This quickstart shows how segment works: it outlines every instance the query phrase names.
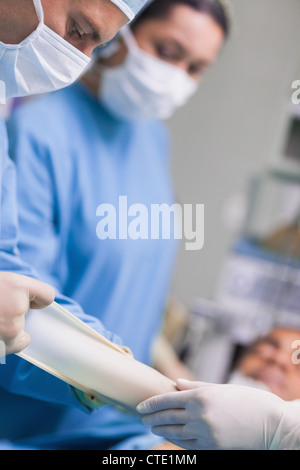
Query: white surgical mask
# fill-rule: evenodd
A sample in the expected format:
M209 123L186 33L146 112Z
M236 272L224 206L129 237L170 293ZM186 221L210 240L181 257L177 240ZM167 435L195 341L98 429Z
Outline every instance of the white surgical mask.
M124 63L117 67L101 67L101 74L99 90L99 100L112 114L119 118L132 120L147 119L166 119L171 117L178 108L186 104L189 99L196 91L199 84L194 80L183 70L175 66L153 56L139 48L129 27L125 26L121 32L128 49L128 53Z
M33 0L39 22L37 29L28 37L19 44L15 45L5 44L0 41L0 80L4 86L5 98L18 97L49 92L68 86L75 81L84 70L90 62L90 58L77 49L44 24L44 15L41 0Z

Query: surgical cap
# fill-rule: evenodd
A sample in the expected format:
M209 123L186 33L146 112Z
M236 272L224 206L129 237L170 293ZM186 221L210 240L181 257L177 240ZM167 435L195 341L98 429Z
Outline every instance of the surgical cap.
M115 4L118 8L124 12L124 13L129 19L131 21L145 4L148 3L148 0L111 0L111 2Z

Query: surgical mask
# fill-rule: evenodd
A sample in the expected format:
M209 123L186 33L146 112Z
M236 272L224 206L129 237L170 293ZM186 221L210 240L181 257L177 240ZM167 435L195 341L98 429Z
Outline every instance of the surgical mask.
M74 47L44 24L44 15L41 0L33 0L39 22L37 29L28 37L19 44L15 45L5 44L0 41L0 79L4 85L5 98L18 97L49 92L68 86L75 81L84 70L90 62L90 58Z
M252 387L260 389L267 391L270 391L269 387L262 382L260 381L255 380L252 378L244 375L238 371L234 371L231 375L227 383L232 384L245 386Z
M116 67L100 67L99 101L115 116L126 120L155 119L169 119L179 107L184 106L198 88L198 83L194 80L183 70L151 55L139 48L129 27L127 26L122 29L121 34L129 51L123 65Z

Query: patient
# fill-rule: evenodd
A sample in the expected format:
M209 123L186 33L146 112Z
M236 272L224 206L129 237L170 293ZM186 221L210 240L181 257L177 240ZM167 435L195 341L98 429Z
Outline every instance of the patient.
M228 382L233 383L244 383L251 386L251 381L243 381L244 378L252 380L254 386L265 388L277 395L281 398L288 401L300 398L300 358L297 357L297 348L299 348L297 341L300 343L300 329L279 326L273 329L267 334L246 348L234 367L234 371Z
M241 348L235 359L229 372L227 382L265 389L288 401L300 398L300 329L284 326L277 326L251 344ZM201 380L201 377L196 377L193 371L178 357L175 338L182 340L189 320L188 313L184 311L184 307L175 303L169 305L165 317L165 324L161 335L156 342L154 352L154 364L158 370L175 381L179 378L184 378L190 380Z

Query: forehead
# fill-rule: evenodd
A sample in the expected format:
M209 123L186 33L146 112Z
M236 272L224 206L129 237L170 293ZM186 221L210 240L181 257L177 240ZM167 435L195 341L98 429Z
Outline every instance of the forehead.
M293 329L289 328L276 328L271 332L264 338L257 343L260 344L269 344L279 348L291 349L294 341L299 340L300 342L300 330Z
M190 7L183 5L177 5L171 9L168 17L159 19L149 19L143 23L143 28L147 29L149 33L154 33L165 39L172 39L178 41L181 45L187 51L196 58L206 59L210 59L218 53L224 40L224 34L222 29L211 16L205 13L201 13Z
M87 3L80 0L74 0L69 3L68 14L74 18L83 21L86 25L90 25L95 31L100 30L102 38L106 41L110 40L117 32L128 20L128 18L124 14L114 3L101 0L95 1L96 0L91 0Z

